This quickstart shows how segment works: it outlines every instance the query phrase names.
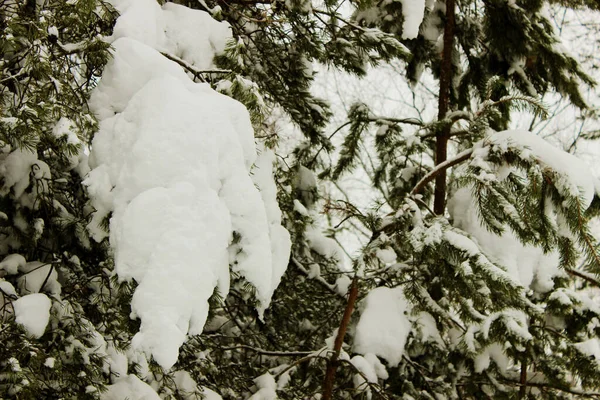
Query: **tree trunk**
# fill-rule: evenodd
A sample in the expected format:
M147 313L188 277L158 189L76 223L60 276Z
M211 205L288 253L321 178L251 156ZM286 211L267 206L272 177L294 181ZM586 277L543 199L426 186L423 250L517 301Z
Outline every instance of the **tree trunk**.
M455 0L446 0L446 20L443 41L444 44L440 69L440 83L438 109L438 120L443 120L446 116L449 110L450 90L452 79L452 57L455 23ZM446 183L446 170L443 170L436 178L434 196L434 212L439 215L443 215L445 211ZM447 146L450 133L451 125L447 124L440 128L436 135L436 165L444 162L447 158Z

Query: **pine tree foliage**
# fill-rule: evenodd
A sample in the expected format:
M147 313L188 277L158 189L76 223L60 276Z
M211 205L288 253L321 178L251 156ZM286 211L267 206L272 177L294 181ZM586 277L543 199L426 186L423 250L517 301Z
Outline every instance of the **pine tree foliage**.
M86 172L79 167L84 155L84 147L96 128L95 118L86 107L88 97L109 57L108 46L101 38L111 32L117 14L107 2L91 0L75 2L51 1L2 2L0 9L2 68L0 87L0 139L2 143L2 254L20 253L4 259L1 291L2 307L0 385L2 396L25 398L95 398L105 385L107 338L114 338L110 346L124 347L120 332L132 323L126 319L128 292L109 280L110 261L106 245L92 244L84 227L89 213L80 181ZM50 329L40 338L32 338L14 321L17 298L39 292L51 298Z
M170 371L129 351L140 321L129 317L135 283L121 283L115 275L109 242L91 242L85 228L93 211L81 183L87 174L85 156L98 125L86 103L110 55L107 40L118 15L109 3L99 0L17 2L0 0L1 49L0 102L1 247L0 294L0 396L8 398L100 398L106 387L129 375L143 377L163 399L211 398L205 386L226 399L263 398L301 399L321 396L327 369L336 366L333 398L430 399L450 398L549 399L597 397L600 390L600 368L594 346L598 346L600 307L594 299L600 273L600 250L589 224L600 211L600 198L574 183L573 177L518 140L498 140L517 112L547 118L541 94L557 92L583 111L589 109L580 88L595 82L563 49L541 1L468 0L458 2L452 62L450 112L438 120L388 117L360 102L350 108L346 122L330 134L325 131L333 110L312 92L314 62L361 76L374 66L400 59L407 79L417 85L425 69L438 79L442 73L440 38L445 24L445 3L426 4L424 22L415 38L406 38L407 2L352 2L352 12L343 11L341 1L176 1L230 23L234 38L216 61L221 70L198 72L183 59L176 61L194 77L243 103L250 111L257 138L279 154L275 175L279 204L293 242L290 264L263 319L259 318L254 287L234 272L228 296L213 293L204 334L189 337ZM361 321L377 288L400 292L406 331L396 331L397 342L406 342L396 362L390 361L391 354L360 351ZM51 305L49 327L38 337L32 337L17 319L18 301L35 292L48 297ZM511 242L508 251L526 251L540 260L529 282L521 282L481 236ZM366 171L377 201L369 206L334 196L346 177ZM446 167L453 168L448 180L452 205L438 216L430 208L434 195L432 180ZM287 155L282 153L275 116L282 109L304 136ZM341 236L349 230L364 237L366 243L347 266ZM443 166L433 160L441 131L449 131L451 158ZM459 209L461 197L481 229L473 231ZM181 382L189 377L198 384L194 392L184 392ZM543 273L553 256L559 261L560 270ZM358 291L357 311L352 312L351 287ZM584 1L561 6L599 8ZM350 326L346 336L337 338L342 324ZM383 332L388 321L379 320Z

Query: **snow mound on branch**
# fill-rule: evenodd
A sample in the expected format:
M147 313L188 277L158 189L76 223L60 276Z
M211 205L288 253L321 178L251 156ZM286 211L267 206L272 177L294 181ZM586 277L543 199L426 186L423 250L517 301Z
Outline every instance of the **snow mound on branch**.
M48 324L50 315L51 301L45 294L36 293L24 296L14 301L12 304L14 308L15 316L15 320L18 324L22 325L28 334L35 338L39 338L43 335Z
M561 274L559 266L559 256L557 252L544 253L543 249L529 245L523 245L514 233L508 228L499 236L491 232L483 226L479 218L475 201L472 197L470 188L465 187L458 190L448 201L448 209L455 226L470 234L477 242L484 254L493 262L503 267L511 278L525 287L530 287L542 293L550 290L554 287L553 278Z
M397 366L402 359L407 338L411 328L411 324L406 314L410 308L401 288L378 287L370 291L364 300L364 307L357 325L354 338L354 351L364 355L370 353L374 354L384 359L393 367Z
M557 188L567 194L581 198L584 208L588 208L594 198L596 180L590 172L589 167L580 159L566 152L555 147L542 138L526 130L508 130L496 133L487 138L486 141L495 146L505 149L509 146L513 147L517 146L523 149L521 157L526 158L531 157L539 162L542 166L546 166L559 173L561 176L558 182L554 182Z
M115 269L121 280L133 279L139 284L132 298L132 316L141 318L141 327L131 343L151 356L164 368L170 368L177 360L179 348L188 336L201 334L208 314L208 300L216 289L222 297L229 292L229 268L241 275L256 288L259 315L263 314L286 268L290 249L289 233L282 227L272 172L273 155L266 150L257 158L249 114L242 104L216 92L207 85L193 82L178 64L161 55L160 51L177 54L199 64L210 66L216 43L225 43L230 31L204 13L172 4L159 8L154 0L113 1L122 14L115 29L114 57L107 65L90 103L100 122L100 128L93 141L89 165L93 168L84 183L96 211L88 228L97 241L107 237L101 223L110 215L110 242L115 254ZM202 37L185 33L182 26L202 25L194 31ZM159 23L159 29L149 29Z
M477 214L477 208L469 188L460 188L448 202L448 208L455 226L465 231L474 237L485 254L494 262L504 267L509 275L522 285L543 293L553 289L553 278L562 274L559 265L559 256L557 252L544 253L541 248L523 244L509 228L500 236L490 232L483 226ZM491 134L484 143L504 152L510 148L519 150L520 158L534 160L542 166L556 171L559 175L554 183L559 191L581 199L583 208L587 208L591 203L595 194L596 181L586 164L578 158L555 147L542 138L528 131L522 130L509 130Z
M100 400L160 400L160 398L156 392L147 384L134 375L128 375L125 377L121 378L115 383L108 386L107 391L100 396Z
M419 28L424 18L425 4L425 0L399 0L402 4L402 10L404 21L403 20L402 39L415 39L419 32Z
M134 39L160 51L167 51L201 70L211 68L214 56L224 50L227 40L231 38L231 32L229 24L225 22L217 22L204 11L194 10L184 6L168 2L161 7L155 0L110 0L114 7L121 13L115 25L112 36L113 40L124 37Z

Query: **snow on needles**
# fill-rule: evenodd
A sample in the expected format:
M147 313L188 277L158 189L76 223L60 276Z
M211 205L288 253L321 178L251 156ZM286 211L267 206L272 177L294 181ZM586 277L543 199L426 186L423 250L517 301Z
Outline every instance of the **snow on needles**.
M161 8L154 0L124 0L112 2L121 13L114 31L114 58L107 64L102 78L91 99L91 105L100 122L100 128L93 141L90 159L91 172L85 182L96 212L88 228L97 241L107 236L100 223L110 214L110 243L114 250L116 272L122 280L134 279L139 283L132 300L132 316L141 318L140 330L133 339L133 346L151 355L163 368L170 368L177 360L179 349L187 335L201 334L208 315L208 300L216 288L223 297L229 290L229 268L239 273L255 287L259 314L263 313L286 268L290 249L289 234L281 225L272 173L272 153L265 149L257 159L251 123L246 109L239 103L214 91L206 84L194 83L180 66L159 53L165 51L201 68L209 67L216 51L221 51L230 35L228 25L213 20L205 13L169 3ZM256 160L257 166L252 177L251 169Z
M587 208L592 202L595 192L595 179L585 162L570 154L555 147L542 138L528 131L522 130L508 130L493 134L485 140L491 144L505 150L508 146L519 147L525 150L520 157L525 157L530 156L536 159L542 166L546 166L559 173L562 179L556 183L557 188L573 196L581 198L584 208Z
M393 367L397 366L402 359L407 338L411 330L411 324L406 314L409 310L409 304L404 295L401 287L390 288L386 287L377 287L369 292L364 301L364 309L357 324L354 339L354 351L360 354L372 353L384 359Z
M543 249L529 245L524 245L509 228L500 236L493 234L481 224L470 188L466 187L458 190L447 203L455 226L469 233L489 258L504 267L509 275L517 282L538 292L544 293L552 289L554 285L553 279L561 273L559 255L556 251L544 253ZM595 192L595 180L585 163L576 157L553 146L542 138L528 131L522 130L509 130L491 134L483 143L505 152L510 148L519 150L519 154L523 159L534 160L544 168L549 168L558 173L555 183L557 189L565 195L575 196L581 199L583 207L587 208L592 202ZM502 176L502 170L495 175Z

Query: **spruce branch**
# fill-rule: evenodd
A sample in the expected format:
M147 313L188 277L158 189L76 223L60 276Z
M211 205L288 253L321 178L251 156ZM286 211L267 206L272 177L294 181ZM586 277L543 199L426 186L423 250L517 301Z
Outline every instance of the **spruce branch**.
M511 384L515 386L526 386L547 389L557 390L562 392L576 395L589 398L595 398L600 399L600 392L586 391L582 389L574 388L570 388L554 385L550 383L544 383L528 382L524 384L519 381L512 380L508 379L502 379L503 383ZM474 382L470 382L467 384L471 384Z
M600 288L600 281L589 275L581 271L571 268L565 268L566 272L571 275L576 276L599 288Z

